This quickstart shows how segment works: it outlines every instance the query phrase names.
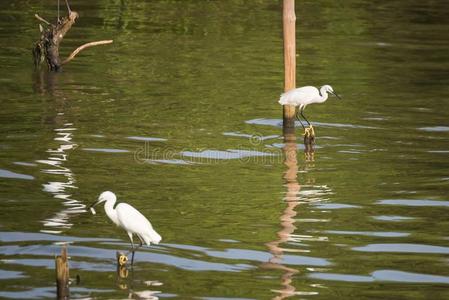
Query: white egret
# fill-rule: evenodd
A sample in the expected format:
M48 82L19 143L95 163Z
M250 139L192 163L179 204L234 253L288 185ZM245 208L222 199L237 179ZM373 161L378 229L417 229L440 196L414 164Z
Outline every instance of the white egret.
M91 204L89 208L94 215L96 213L93 207L105 201L104 210L113 223L122 228L126 231L130 239L132 247L132 260L131 264L133 263L134 255L135 250L136 250L144 244L149 245L152 243L157 244L161 241L161 237L153 228L148 219L132 206L126 203L116 203L117 199L115 194L109 191L105 191L99 196L98 200ZM134 247L133 238L133 234L137 235L140 241L140 246L136 248Z
M334 91L330 85L324 85L318 89L312 86L307 86L293 89L282 94L279 101L280 105L292 105L298 107L298 110L296 114L296 117L300 122L305 131L306 136L310 135L314 136L314 131L312 126L305 116L304 116L303 112L307 105L314 103L321 103L325 102L328 98L328 93L335 95L339 99L341 99ZM300 114L308 124L309 128L307 130L299 117Z

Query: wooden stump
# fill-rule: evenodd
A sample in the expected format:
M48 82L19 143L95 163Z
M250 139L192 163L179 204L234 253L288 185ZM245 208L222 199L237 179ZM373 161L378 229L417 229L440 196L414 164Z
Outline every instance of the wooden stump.
M64 245L61 251L61 255L55 257L55 263L56 272L57 294L57 300L64 299L69 299L69 269L67 253L67 247L68 246Z
M56 71L60 70L62 66L70 61L82 50L89 47L112 43L112 40L99 41L87 43L79 47L69 55L69 57L62 61L59 56L59 47L64 37L71 28L79 16L77 12L70 10L67 0L68 15L60 19L58 14L58 19L56 24L52 24L35 13L35 16L41 23L39 27L41 35L39 41L37 41L32 51L34 60L34 64L37 69L45 60L50 71ZM45 25L47 29L43 29Z
M39 41L35 45L33 52L34 61L36 68L45 60L47 63L49 70L53 71L57 71L61 68L62 64L59 55L59 46L65 35L70 29L75 22L78 17L78 13L74 11L70 11L68 16L63 18L55 25L51 24L47 22L49 26L45 31L41 25L41 36Z

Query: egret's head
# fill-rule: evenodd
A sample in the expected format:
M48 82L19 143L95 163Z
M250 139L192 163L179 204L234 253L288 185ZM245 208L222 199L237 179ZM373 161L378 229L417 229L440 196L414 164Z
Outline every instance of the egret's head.
M341 99L339 95L334 92L333 88L329 85L325 85L321 87L322 92L324 89L324 91L336 96L339 99Z
M111 201L111 200L115 202L116 200L116 195L112 192L108 191L104 191L106 192L101 193L97 200L88 207L91 208L97 205L106 201Z

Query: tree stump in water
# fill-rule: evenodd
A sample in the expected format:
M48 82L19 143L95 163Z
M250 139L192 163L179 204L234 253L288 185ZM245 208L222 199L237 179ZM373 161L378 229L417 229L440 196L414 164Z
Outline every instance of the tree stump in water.
M58 20L56 25L52 24L36 14L35 17L47 26L46 30L40 23L39 27L41 35L39 41L37 41L33 49L34 67L39 67L45 60L49 70L52 71L56 71L60 70L62 66L71 60L83 49L94 46L99 45L112 43L112 40L107 40L87 43L79 47L65 60L61 61L59 54L59 46L64 37L71 28L79 16L77 12L73 11L68 8L68 15Z
M67 253L67 247L65 244L61 251L61 256L56 256L55 261L56 272L57 294L57 299L69 299L69 269Z
M49 27L44 30L42 26L40 26L41 32L41 36L39 41L35 45L33 52L35 66L37 67L45 60L50 71L57 71L61 68L62 64L61 60L59 56L59 46L65 35L70 29L75 22L78 17L78 13L74 11L70 11L68 16L63 18L56 23L58 24L55 25L48 23Z

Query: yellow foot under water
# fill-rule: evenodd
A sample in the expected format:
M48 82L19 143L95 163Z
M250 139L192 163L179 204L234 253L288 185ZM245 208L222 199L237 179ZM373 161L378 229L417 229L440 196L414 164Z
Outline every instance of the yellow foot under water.
M303 136L308 137L315 137L315 134L314 129L311 125L310 127L304 129L304 131Z
M310 128L304 128L304 133L302 135L306 137L309 136L310 132Z
M314 129L312 125L310 125L309 129L308 127L309 131L309 135L312 137L315 137L315 134Z

